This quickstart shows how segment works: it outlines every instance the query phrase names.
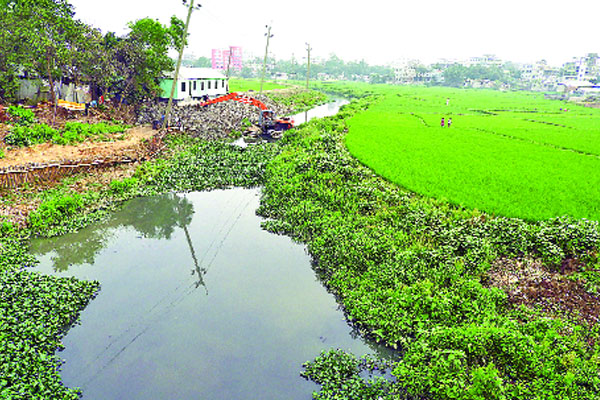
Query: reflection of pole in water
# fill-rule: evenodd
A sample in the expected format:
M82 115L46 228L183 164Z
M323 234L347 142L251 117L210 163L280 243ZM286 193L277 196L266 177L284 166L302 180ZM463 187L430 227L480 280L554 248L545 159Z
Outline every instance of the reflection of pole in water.
M208 295L208 291L203 278L207 271L206 269L200 269L199 265L191 239L187 226L181 217L181 224L185 234L187 242L193 261L194 261L195 269L192 270L192 275L197 272L198 278L198 282L195 282L195 288L202 286L204 287L207 295ZM177 201L177 208L179 213L181 213L180 203ZM177 194L173 194L174 198L178 198Z
M186 224L183 227L186 237L189 248L194 262L195 268L192 272L192 276L196 272L198 276L198 282L195 283L195 287L198 288L200 285L204 287L207 295L208 295L208 291L204 281L203 280L203 276L208 271L205 269L200 269L191 240Z
M305 119L304 123L308 122L308 110L306 110L304 114L305 118Z

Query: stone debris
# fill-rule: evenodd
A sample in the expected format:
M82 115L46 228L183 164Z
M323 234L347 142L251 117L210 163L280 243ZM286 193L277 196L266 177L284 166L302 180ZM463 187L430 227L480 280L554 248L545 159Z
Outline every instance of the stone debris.
M231 100L202 107L198 104L186 105L174 105L171 115L171 126L179 126L186 132L192 136L210 140L225 138L234 130L241 132L247 130L248 122L254 125L258 125L259 109L252 105ZM160 121L166 110L166 102L150 103L143 106L138 114L136 124L151 124L155 121ZM250 94L262 102L279 117L289 114L292 110L277 104L264 95Z

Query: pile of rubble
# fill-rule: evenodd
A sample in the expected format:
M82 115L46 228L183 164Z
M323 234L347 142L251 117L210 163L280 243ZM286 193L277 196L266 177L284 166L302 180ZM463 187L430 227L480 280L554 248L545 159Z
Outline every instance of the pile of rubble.
M184 105L174 105L171 114L171 126L181 126L183 130L195 137L199 137L209 140L213 140L227 137L233 130L241 131L246 129L247 121L255 125L258 123L259 109L252 105L233 101L228 101L201 107L200 103ZM143 106L138 114L137 124L151 124L157 121L161 121L166 109L166 102L147 104ZM253 95L253 97L261 101L279 116L288 114L293 111L275 103L266 96Z

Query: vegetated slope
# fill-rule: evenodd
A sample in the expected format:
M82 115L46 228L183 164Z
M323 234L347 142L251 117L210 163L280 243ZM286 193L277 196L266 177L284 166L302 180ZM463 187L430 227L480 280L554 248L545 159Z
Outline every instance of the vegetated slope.
M321 278L342 304L348 316L362 333L403 351L399 360L391 363L395 379L375 377L367 381L363 372L387 365L370 359L362 360L341 351L328 351L306 366L304 375L323 386L314 399L593 399L600 391L600 327L596 316L583 313L586 303L574 301L578 297L593 299L599 291L598 264L600 228L597 222L560 219L531 223L517 219L497 218L410 193L379 177L351 156L342 143L347 119L368 105L368 100L353 103L335 117L311 122L285 136L282 151L268 166L260 213L269 218L264 226L275 232L289 234L307 244ZM512 281L514 287L505 291L493 286L511 265L522 274L527 274L526 260L536 259L546 275L538 275L536 282ZM555 294L554 285L566 287L577 286L578 292ZM568 260L577 260L573 271Z
M433 88L401 88L378 88L384 97L366 112L352 118L349 123L350 129L345 141L352 154L382 176L411 190L468 207L506 216L538 220L562 215L600 220L600 111L571 105L567 112L563 103L547 100L538 95L531 94ZM452 127L440 126L441 117L453 119Z

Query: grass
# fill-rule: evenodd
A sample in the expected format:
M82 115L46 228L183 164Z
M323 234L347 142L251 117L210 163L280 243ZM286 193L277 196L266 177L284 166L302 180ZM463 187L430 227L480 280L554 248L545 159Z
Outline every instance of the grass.
M542 96L529 93L507 93L483 90L461 90L441 88L381 87L375 90L383 97L366 112L350 119L346 144L353 155L386 179L419 193L497 215L539 220L565 215L577 218L600 219L600 111L544 99ZM453 118L452 128L440 127L441 117Z
M273 232L287 234L307 244L319 277L343 306L348 318L362 335L402 350L400 358L386 366L394 378L366 377L374 364L373 360L355 357L340 351L328 351L305 365L303 375L322 386L313 399L464 399L592 399L600 390L600 327L577 320L578 310L570 308L554 313L552 304L562 304L564 297L554 299L545 292L542 303L514 306L515 295L489 284L495 262L500 259L536 258L548 270L560 270L563 261L572 257L583 262L578 268L598 277L597 251L600 241L600 229L597 222L557 218L547 221L533 222L491 216L412 193L378 176L351 156L342 143L349 122L353 123L372 110L360 113L373 99L366 98L347 107L337 116L308 123L284 137L284 148L268 166L259 213L269 219L263 225ZM405 123L418 127L421 122L408 114ZM419 142L412 147L424 146Z
M229 83L229 88L231 92L245 92L251 90L259 92L260 88L260 80L252 79L230 78ZM280 84L272 81L265 81L263 84L263 90L284 89L290 86Z
M499 259L536 259L549 271L560 271L563 260L578 259L578 273L567 277L589 284L598 283L600 228L597 222L564 218L535 222L493 216L416 194L383 179L353 157L343 143L348 126L381 105L399 89L371 86L353 93L359 97L376 90L380 95L353 102L334 117L312 121L286 133L281 142L242 149L178 136L171 138L172 157L143 163L133 178L113 183L100 193L84 193L79 197L59 189L46 192L33 219L44 233L52 234L83 226L87 203L100 208L118 199L176 190L201 190L213 187L265 184L259 213L268 218L263 225L273 232L287 234L307 244L320 280L333 292L359 334L402 350L402 358L389 363L371 359L360 359L340 351L330 351L305 364L304 376L320 384L322 389L313 395L314 399L539 399L592 399L600 392L600 325L578 320L577 310L552 311L549 303L516 306L510 302L510 293L488 284L493 263ZM52 329L73 320L97 288L97 284L47 278L19 270L35 262L25 253L26 241L15 240L12 227L0 225L5 233L0 238L0 339L1 349L0 398L77 398L77 393L61 386L56 367L59 358L53 355L62 331ZM467 131L483 149L512 139L471 129ZM422 119L403 112L398 114L398 122L419 130L423 125ZM363 376L375 368L391 371L393 379L379 377L367 382ZM431 128L429 141L439 141L453 131ZM440 102L445 97L434 91ZM500 94L483 93L491 98ZM522 145L537 145L519 140Z

